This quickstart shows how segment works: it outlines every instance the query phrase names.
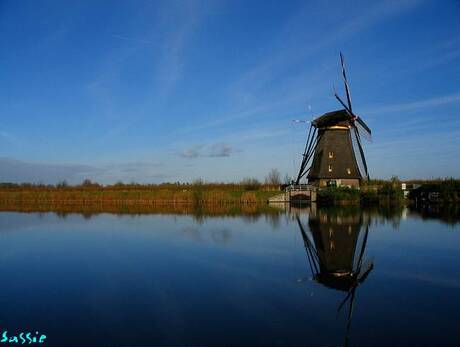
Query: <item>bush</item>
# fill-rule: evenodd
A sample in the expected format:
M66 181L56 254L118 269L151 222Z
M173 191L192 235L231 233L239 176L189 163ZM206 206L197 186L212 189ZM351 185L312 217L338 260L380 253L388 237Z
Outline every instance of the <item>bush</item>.
M396 177L393 177L390 182L386 182L381 185L378 190L378 194L380 202L394 203L396 202L398 203L403 201L404 197L400 182Z
M192 189L193 193L192 197L194 206L195 205L199 205L203 203L204 197L204 182L202 179L198 178L199 179L195 179L192 183Z
M327 187L329 188L322 189L318 191L317 199L321 203L326 205L330 205L335 204L341 202L348 202L359 203L360 199L360 191L356 189L352 188L344 187Z
M460 181L452 179L450 179L443 182L442 181L439 187L440 197L440 198L443 203L452 203L458 201L459 194L460 190Z
M56 184L56 187L59 188L65 188L69 187L69 186L66 180L64 180Z
M85 188L100 188L101 186L101 185L95 182L93 182L89 179L85 179L81 184L80 187Z
M360 199L362 204L365 205L374 204L379 203L379 196L377 191L375 190L364 190L366 191L361 191L360 195L361 195Z
M255 190L259 189L260 185L261 185L259 181L255 178L251 178L247 177L249 178L244 178L240 183L244 190L248 191Z

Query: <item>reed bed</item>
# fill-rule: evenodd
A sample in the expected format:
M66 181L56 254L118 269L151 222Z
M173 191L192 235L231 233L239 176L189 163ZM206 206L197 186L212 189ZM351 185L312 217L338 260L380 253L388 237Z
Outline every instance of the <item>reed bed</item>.
M131 206L136 205L188 204L198 205L203 204L243 204L266 203L268 199L279 191L274 186L261 186L251 192L243 186L233 185L174 185L144 186L138 185L108 186L92 186L88 187L78 186L68 187L40 186L6 186L0 187L0 203L5 204L29 204L76 205L94 205L98 204Z

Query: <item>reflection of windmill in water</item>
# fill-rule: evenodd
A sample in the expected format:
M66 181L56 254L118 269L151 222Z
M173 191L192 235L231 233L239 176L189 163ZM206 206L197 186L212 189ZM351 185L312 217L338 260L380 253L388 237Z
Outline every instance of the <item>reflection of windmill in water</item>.
M348 343L356 291L358 286L363 283L373 268L373 261L364 262L364 254L369 232L369 223L365 221L364 233L361 233L363 221L361 215L335 215L320 212L316 215L312 213L309 217L309 234L304 227L298 215L296 217L303 239L310 267L314 280L329 288L343 291L347 293L337 309L339 313L348 302L347 323L347 330L345 343L346 347Z
M361 141L361 135L370 139L371 131L364 121L353 112L349 87L344 65L343 55L340 54L342 70L346 94L347 104L335 93L336 98L344 109L329 112L311 121L302 161L294 184L299 185L302 178L307 176L309 184L321 187L332 185L359 186L363 179L369 179L368 169ZM358 162L354 147L358 149L361 168Z

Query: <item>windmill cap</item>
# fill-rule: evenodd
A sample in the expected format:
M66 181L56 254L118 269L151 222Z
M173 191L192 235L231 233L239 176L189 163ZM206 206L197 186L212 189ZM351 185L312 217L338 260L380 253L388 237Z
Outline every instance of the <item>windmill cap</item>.
M342 109L343 110L339 110L326 113L321 116L314 119L312 123L318 128L337 125L348 125L349 123L350 117L346 110Z

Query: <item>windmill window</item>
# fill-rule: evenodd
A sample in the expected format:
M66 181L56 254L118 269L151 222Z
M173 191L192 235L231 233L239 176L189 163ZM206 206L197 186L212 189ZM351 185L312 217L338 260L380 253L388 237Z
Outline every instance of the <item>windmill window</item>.
M328 171L331 172L332 172L332 165L329 165L328 167Z
M332 151L328 153L329 158L332 159L334 157L334 153Z
M351 175L351 169L349 168L347 168L347 174L350 175Z

